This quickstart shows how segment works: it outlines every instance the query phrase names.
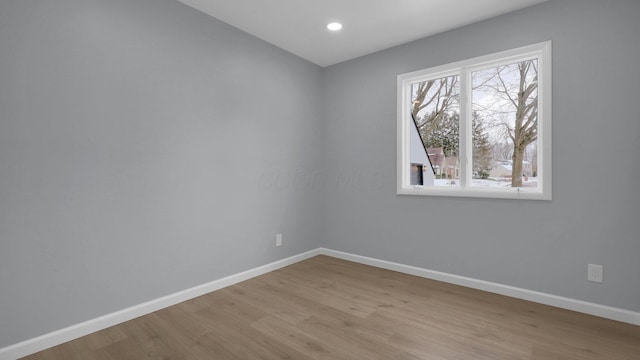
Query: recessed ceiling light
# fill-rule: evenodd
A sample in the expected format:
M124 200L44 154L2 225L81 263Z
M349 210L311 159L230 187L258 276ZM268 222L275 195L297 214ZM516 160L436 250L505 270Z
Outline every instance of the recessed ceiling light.
M341 29L342 29L342 24L337 22L334 22L327 24L327 29L328 29L332 31L337 31Z

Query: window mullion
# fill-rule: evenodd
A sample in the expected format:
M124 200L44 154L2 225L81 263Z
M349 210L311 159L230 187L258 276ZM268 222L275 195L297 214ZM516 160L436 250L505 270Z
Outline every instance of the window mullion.
M398 151L398 179L399 189L409 185L410 171L410 127L409 122L405 121L398 124L398 143L400 147ZM410 118L409 106L411 97L410 85L409 81L404 81L402 84L402 91L398 97L398 105L399 103L398 113L401 118L406 119Z
M471 102L471 72L466 68L462 68L460 74L460 122L459 127L460 131L459 135L460 137L459 146L460 176L461 188L467 188L471 186L472 170L472 125L471 121L472 117Z

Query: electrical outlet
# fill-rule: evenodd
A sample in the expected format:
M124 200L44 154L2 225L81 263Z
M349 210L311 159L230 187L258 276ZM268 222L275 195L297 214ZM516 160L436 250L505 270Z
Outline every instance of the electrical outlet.
M588 264L588 281L596 282L598 283L602 283L603 281L603 265Z
M282 246L282 234L276 234L276 247L278 247Z

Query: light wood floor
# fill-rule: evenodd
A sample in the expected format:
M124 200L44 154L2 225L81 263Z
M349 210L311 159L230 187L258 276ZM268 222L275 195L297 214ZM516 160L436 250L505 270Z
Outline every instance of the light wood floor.
M112 360L135 359L294 359L298 360L313 359L545 359L640 359L640 327L452 285L344 261L324 256L319 256L87 336L31 356L25 359L90 359Z

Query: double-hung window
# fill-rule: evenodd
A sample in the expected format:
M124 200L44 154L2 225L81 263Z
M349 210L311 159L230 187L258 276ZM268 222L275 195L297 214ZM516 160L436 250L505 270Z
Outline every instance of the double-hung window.
M532 45L400 75L397 82L398 90L398 139L397 194L551 200L551 41Z

